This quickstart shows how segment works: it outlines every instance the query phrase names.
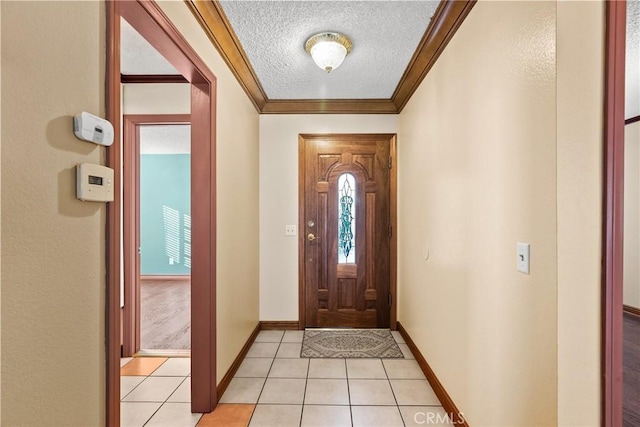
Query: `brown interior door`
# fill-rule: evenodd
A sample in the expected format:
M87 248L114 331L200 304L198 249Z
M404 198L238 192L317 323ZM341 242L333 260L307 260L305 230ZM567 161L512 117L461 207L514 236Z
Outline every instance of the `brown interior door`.
M302 245L301 249L305 295L305 327L389 327L390 323L390 232L390 135L302 135L301 140L304 164L301 170L303 209L301 221Z

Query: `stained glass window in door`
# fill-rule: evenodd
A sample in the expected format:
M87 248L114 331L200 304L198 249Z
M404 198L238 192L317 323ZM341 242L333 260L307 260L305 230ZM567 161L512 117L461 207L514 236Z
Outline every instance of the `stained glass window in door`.
M345 264L352 264L356 262L355 255L355 208L356 190L355 179L353 175L349 173L343 173L338 180L338 263Z

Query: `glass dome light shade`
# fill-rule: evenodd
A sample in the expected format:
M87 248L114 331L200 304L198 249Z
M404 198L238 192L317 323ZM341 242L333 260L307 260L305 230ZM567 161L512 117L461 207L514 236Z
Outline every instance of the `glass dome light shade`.
M317 43L311 48L310 53L315 63L322 69L329 72L339 67L342 63L347 53L346 47L334 41L322 41Z
M320 33L310 38L307 42L305 46L306 51L311 55L315 63L323 70L330 72L340 66L351 49L351 42L349 38L339 33Z

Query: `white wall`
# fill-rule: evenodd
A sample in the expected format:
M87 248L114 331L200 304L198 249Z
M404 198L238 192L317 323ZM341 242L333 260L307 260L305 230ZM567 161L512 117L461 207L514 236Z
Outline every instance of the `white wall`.
M640 121L625 126L625 163L624 168L625 172L624 181L624 263L623 300L625 305L640 308Z
M298 237L284 235L285 225L298 225L298 135L302 133L397 133L398 115L261 115L260 120L260 319L265 321L276 320L298 320Z

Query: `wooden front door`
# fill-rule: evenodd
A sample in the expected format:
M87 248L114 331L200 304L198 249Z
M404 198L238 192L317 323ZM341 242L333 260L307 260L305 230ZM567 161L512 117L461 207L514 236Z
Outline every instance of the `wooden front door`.
M391 234L390 197L390 146L394 135L300 135L300 195L301 199L300 238L300 264L304 295L305 327L390 327L390 238Z

